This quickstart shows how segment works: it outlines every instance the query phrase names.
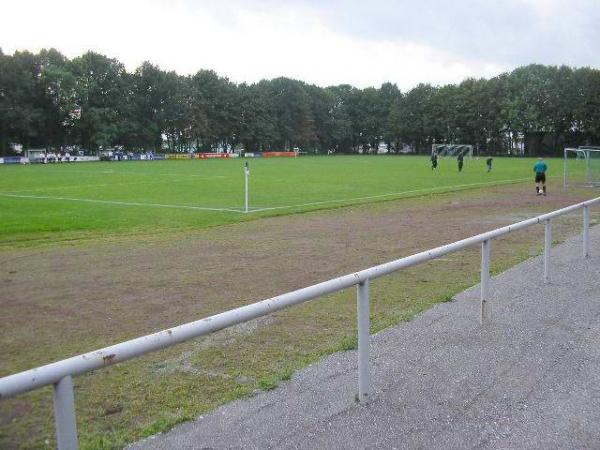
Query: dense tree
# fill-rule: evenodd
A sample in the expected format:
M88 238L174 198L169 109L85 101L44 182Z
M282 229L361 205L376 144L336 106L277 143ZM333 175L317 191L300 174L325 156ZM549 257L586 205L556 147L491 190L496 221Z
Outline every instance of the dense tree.
M235 84L212 71L202 70L191 76L182 76L146 62L129 74L119 61L91 51L71 61L51 48L38 53L22 52L6 55L0 50L0 153L9 152L13 142L28 148L58 148L68 145L93 150L121 145L132 150L149 149L175 151L201 150L212 151L233 146L251 151L301 149L308 152L343 152L374 151L382 141L396 149L408 144L418 152L429 152L432 143L471 143L482 151L507 153L518 147L531 154L541 151L560 152L563 145L600 144L600 71L594 69L531 65L488 79L468 79L459 84L436 87L423 83L406 92L401 92L395 84L385 83L379 88L356 89L348 84L323 88L285 77L251 84Z
M353 129L351 108L352 110L352 97L356 89L348 85L339 85L341 86L330 87L326 89L331 97L332 104L329 113L332 123L332 127L331 143L327 148L335 151L346 152L351 151L356 143L356 134Z
M214 71L201 70L192 77L189 82L190 94L191 121L190 122L192 137L197 147L204 150L210 150L224 143L231 142L236 120L234 113L234 109L236 98L235 86L228 79L219 77Z
M434 141L433 115L433 100L436 90L431 85L425 84L419 84L403 96L397 108L398 108L396 127L397 127L397 134L406 142L415 148L417 152L421 152Z
M129 79L122 64L118 61L93 52L89 52L71 61L71 70L75 78L75 109L73 113L73 122L75 141L90 149L95 149L121 143L119 139L124 121L130 120L131 115L129 106L130 94L128 83Z
M402 97L402 94L396 85L391 83L383 83L378 94L379 98L378 102L377 115L380 126L383 139L387 145L396 147L401 144L401 137L395 133L395 120L392 113L394 107Z
M191 141L190 110L189 79L178 75L174 72L169 72L165 74L164 83L165 99L164 97L163 112L164 126L163 135L166 140L167 148L171 151L183 151Z
M40 95L40 107L42 111L42 120L38 143L46 148L54 147L56 148L66 144L73 125L73 114L76 108L75 97L75 77L67 66L68 62L67 58L55 50L42 50L38 57L38 84Z
M573 83L575 90L573 93L574 97L572 101L573 111L573 126L572 131L583 136L584 144L589 144L593 142L598 143L598 137L600 137L600 71L587 68L577 70L573 72Z
M240 106L239 122L236 129L237 133L237 139L244 144L247 150L252 151L257 151L270 149L276 138L273 107L270 98L270 92L268 86L268 82L261 82L254 85L241 84L238 89L239 93L238 97Z
M1 104L0 108L2 128L4 135L1 140L4 144L5 150L10 141L19 143L25 146L37 145L41 134L44 130L43 115L43 108L38 80L40 73L40 69L37 56L28 52L15 52L14 56L2 56L2 64L0 72L0 92Z

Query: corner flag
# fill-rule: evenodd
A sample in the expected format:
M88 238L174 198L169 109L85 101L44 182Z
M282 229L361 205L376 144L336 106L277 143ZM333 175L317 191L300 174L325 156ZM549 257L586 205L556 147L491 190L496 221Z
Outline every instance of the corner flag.
M249 164L247 160L245 163L245 213L249 213L249 177L250 175Z

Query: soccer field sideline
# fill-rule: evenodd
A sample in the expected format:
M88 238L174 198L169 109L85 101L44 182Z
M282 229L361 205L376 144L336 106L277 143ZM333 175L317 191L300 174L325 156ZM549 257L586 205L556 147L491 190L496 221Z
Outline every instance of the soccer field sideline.
M248 212L242 208L226 207L218 208L193 205L186 205L138 202L131 202L115 200L106 200L79 198L50 196L21 194L12 192L8 193L0 193L0 196L12 198L25 199L79 202L123 206L182 209L204 211L229 212L242 214L255 213L285 209L290 209L330 204L332 205L348 203L350 204L361 203L365 200L383 199L391 196L390 200L397 198L404 198L409 194L444 193L484 186L493 186L523 182L529 180L529 178L520 178L516 179L502 180L490 182L483 182L427 188L397 192L343 199L337 199L322 201L270 207L251 207ZM141 183L130 183L133 184L143 184Z

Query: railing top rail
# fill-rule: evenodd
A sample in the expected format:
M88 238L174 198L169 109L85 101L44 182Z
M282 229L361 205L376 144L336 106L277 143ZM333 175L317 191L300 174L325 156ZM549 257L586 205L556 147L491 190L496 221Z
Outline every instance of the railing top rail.
M487 232L405 257L284 294L151 334L8 376L0 379L0 400L32 390L56 383L66 376L75 376L110 365L118 363L241 323L266 315L278 310L347 288L365 281L383 276L463 249L554 218L593 204L600 202L599 197Z

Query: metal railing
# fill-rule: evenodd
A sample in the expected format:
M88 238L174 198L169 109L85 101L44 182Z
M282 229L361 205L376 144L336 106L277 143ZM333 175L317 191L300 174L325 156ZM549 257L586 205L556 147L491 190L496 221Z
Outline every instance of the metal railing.
M600 202L599 197L587 201L445 245L281 295L152 334L5 377L0 379L0 400L49 385L54 385L54 406L57 444L59 449L78 449L73 384L72 377L128 360L204 335L272 313L276 311L357 285L358 369L358 398L361 404L367 403L371 393L369 358L369 284L371 280L423 263L477 244L481 244L481 270L480 323L484 321L486 303L490 297L491 240L537 224L544 224L545 231L544 264L544 281L548 282L550 277L551 219L583 208L583 257L589 257L589 246L590 206Z

